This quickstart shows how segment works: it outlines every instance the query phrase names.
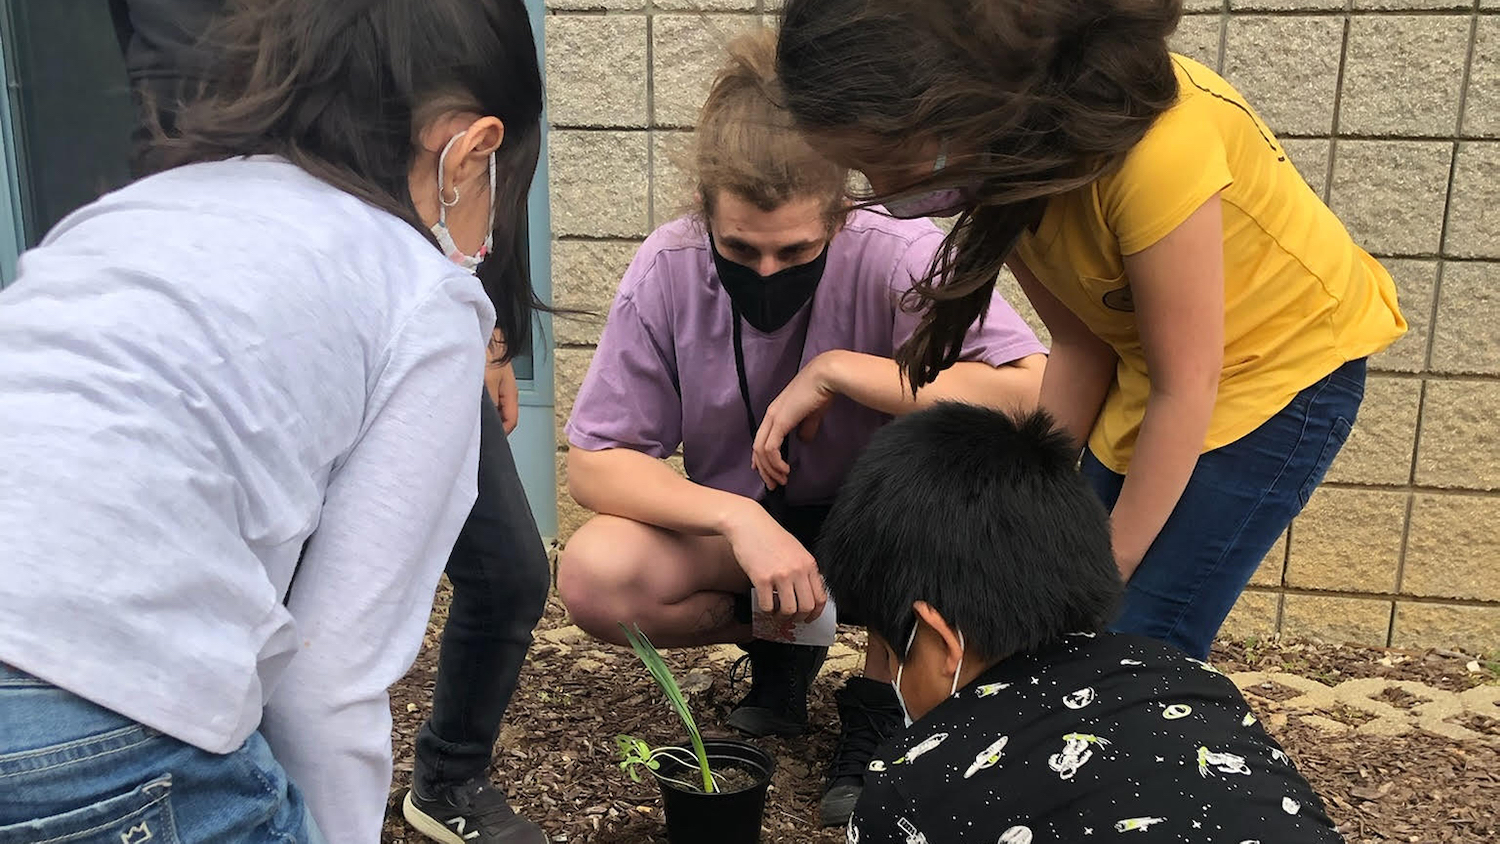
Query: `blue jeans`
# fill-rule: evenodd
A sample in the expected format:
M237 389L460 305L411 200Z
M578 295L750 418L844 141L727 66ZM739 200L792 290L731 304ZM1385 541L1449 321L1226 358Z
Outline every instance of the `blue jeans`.
M258 732L231 754L212 754L171 738L24 673L0 664L0 844L175 844L179 842L304 842L323 843L301 796Z
M1200 456L1183 495L1127 585L1122 610L1112 629L1162 640L1201 660L1207 657L1213 638L1253 573L1323 479L1351 430L1364 394L1366 361L1362 359L1347 363L1299 393L1282 411L1241 439ZM1085 452L1081 470L1107 508L1113 510L1125 478L1107 468L1090 452Z

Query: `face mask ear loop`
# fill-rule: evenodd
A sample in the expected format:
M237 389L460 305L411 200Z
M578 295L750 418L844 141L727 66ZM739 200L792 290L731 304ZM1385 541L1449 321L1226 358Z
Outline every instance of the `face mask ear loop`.
M456 183L452 189L453 197L451 201L447 200L443 180L445 168L446 156L459 138L466 134L466 130L455 135L447 142L440 154L437 169L437 184L440 207L440 222L446 226L446 210L456 206L462 197ZM493 158L492 160L491 170L492 190L492 209L493 207L493 187L494 181Z
M959 679L962 672L963 660L962 652L954 673L953 682L950 692L950 696L956 696L958 692ZM958 636L961 652L966 651L966 646L964 636L962 632L958 630Z

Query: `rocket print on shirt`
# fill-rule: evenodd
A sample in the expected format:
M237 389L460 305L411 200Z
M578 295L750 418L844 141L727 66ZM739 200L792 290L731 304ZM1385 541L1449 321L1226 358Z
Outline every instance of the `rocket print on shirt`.
M1207 665L1149 640L1103 633L1097 637L1071 637L1050 651L990 669L968 689L937 706L909 732L881 749L867 766L864 789L845 835L850 844L1224 844L1275 841L1300 844L1338 844L1342 841L1314 792L1251 713L1231 681Z

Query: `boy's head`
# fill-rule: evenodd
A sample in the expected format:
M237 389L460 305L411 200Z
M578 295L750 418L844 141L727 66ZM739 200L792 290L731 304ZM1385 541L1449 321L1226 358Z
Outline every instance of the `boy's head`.
M842 223L847 210L846 186L848 171L814 151L796 129L784 106L775 70L776 34L770 29L744 33L728 43L726 64L720 69L705 102L695 131L692 168L696 177L700 213L723 257L766 276L816 259Z
M1038 412L1017 418L983 408L951 403L909 415L878 431L848 476L822 530L816 555L825 581L841 612L862 620L891 649L892 669L902 667L900 688L911 716L919 718L948 695L961 674L965 682L985 666L1017 653L1033 651L1070 633L1099 631L1110 620L1122 589L1104 509L1076 470L1076 452L1046 414Z

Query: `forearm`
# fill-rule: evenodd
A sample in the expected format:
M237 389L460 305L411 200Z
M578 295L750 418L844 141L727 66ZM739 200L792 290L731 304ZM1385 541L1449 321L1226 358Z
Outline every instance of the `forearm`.
M1071 437L1080 449L1086 445L1105 398L1114 379L1117 359L1112 349L1101 342L1089 343L1057 343L1052 349L1040 390L1040 404Z
M697 484L683 477L662 461L624 447L594 451L571 447L568 456L568 485L570 494L580 505L595 512L629 519L683 533L698 535L722 535L747 507L760 508L757 503L746 497Z
M837 392L864 406L895 416L907 414L944 401L959 401L1003 410L1030 409L1037 403L1046 357L1037 353L998 367L983 362L965 361L957 363L913 396L901 378L899 367L893 359L843 350L819 355L818 365L826 366L828 383Z
M1123 577L1128 580L1165 524L1183 494L1202 450L1213 409L1217 387L1213 386L1184 393L1153 392L1149 400L1126 478L1111 517L1114 551Z

